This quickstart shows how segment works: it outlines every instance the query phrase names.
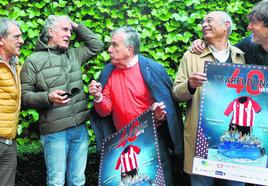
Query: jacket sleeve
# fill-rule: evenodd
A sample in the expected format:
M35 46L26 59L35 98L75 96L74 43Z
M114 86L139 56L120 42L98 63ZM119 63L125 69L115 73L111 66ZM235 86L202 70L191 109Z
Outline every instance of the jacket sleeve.
M172 140L169 144L173 144L173 149L176 154L183 155L183 125L181 116L181 112L179 111L178 106L174 99L173 100L171 89L172 91L172 81L170 77L168 75L164 67L161 65L155 62L150 62L150 60L144 58L140 58L142 63L141 69L143 69L143 71L148 71L145 69L147 69L151 72L146 74L146 72L143 73L143 77L149 88L152 95L157 102L161 102L161 101L165 103L166 107L165 109L167 113L166 118L166 120L168 127L169 134ZM149 64L148 68L146 67L146 64Z
M184 54L182 61L179 66L176 76L173 86L172 90L173 96L178 100L183 101L187 101L191 99L192 99L193 95L190 92L188 88L188 80L189 76L188 67L189 63L188 65L186 54Z
M103 42L98 38L96 34L95 34L88 28L81 24L80 23L76 29L74 29L74 30L77 35L79 41L80 41L84 42L84 46L78 47L79 48L74 48L70 50L74 52L76 57L78 57L78 62L79 60L80 64L85 62L89 60L91 57L95 56L100 52L103 50L103 46L104 46Z
M48 92L44 91L36 91L36 86L35 88L37 78L36 75L37 73L31 61L26 59L26 62L23 64L20 76L21 77L22 97L22 107L25 108L32 108L40 110L41 109L45 109L51 106L51 104L49 101L48 96Z

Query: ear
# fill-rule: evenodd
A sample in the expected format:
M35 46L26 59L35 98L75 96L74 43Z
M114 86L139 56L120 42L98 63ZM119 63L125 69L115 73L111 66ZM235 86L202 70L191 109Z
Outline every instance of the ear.
M49 37L52 37L53 35L52 28L50 28L49 27L48 32Z
M3 37L0 37L0 46L3 46Z
M134 54L134 47L132 46L128 46L128 49L130 54Z
M226 21L225 24L225 30L227 30L231 27L231 23L228 21Z

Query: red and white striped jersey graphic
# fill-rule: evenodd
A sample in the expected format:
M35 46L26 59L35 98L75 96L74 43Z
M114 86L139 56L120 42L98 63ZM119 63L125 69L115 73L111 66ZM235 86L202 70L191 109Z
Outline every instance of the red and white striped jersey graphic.
M231 123L241 126L252 126L254 125L255 113L256 113L260 112L261 108L259 104L251 98L249 97L243 97L247 99L246 100L244 103L242 103L238 100L241 98L238 98L234 100L229 104L224 113L227 117L232 111L233 113Z
M136 146L130 145L126 147L122 153L121 153L116 165L115 170L118 170L121 164L121 173L128 172L136 168L137 170L138 168L138 160L137 156L140 152L140 148Z

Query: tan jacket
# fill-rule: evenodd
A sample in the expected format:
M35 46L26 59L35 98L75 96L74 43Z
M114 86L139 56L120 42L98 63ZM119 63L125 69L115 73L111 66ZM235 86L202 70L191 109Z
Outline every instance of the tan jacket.
M173 87L173 94L175 98L181 101L187 101L187 107L185 120L184 133L184 171L189 174L193 173L192 172L193 160L195 148L196 136L199 109L200 97L202 88L198 87L193 95L191 95L188 89L188 78L192 72L204 72L204 65L205 61L215 61L215 60L210 49L206 48L202 55L193 54L188 51L184 54L182 62L180 64ZM231 52L231 56L233 63L245 64L243 52L239 49L233 46L230 46Z
M0 60L0 137L3 138L10 139L14 139L16 135L17 131L18 119L20 108L21 92L20 81L19 76L20 78L20 71L21 67L18 65L16 65L16 76L12 72L11 68L4 62Z

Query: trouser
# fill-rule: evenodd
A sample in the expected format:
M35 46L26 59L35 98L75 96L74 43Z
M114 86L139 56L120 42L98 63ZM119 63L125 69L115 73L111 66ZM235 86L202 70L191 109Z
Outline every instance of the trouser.
M63 186L65 182L65 175L66 173L67 185L70 186L80 186L85 184L85 176L84 174L86 166L88 151L89 140L88 133L85 123L77 126L67 129L63 131L57 132L50 134L41 135L41 141L44 147L44 155L46 164L47 172L47 186Z
M167 132L165 131L165 127L167 126L161 126L157 128L158 141L159 147L160 159L164 175L165 182L166 186L171 186L173 185L172 180L172 170L170 158L169 149L169 142L168 144L169 137L167 136ZM163 124L164 125L167 123Z
M17 158L16 143L14 140L12 145L7 145L1 142L0 143L0 185L3 186L14 186L15 184L15 177L17 162Z

